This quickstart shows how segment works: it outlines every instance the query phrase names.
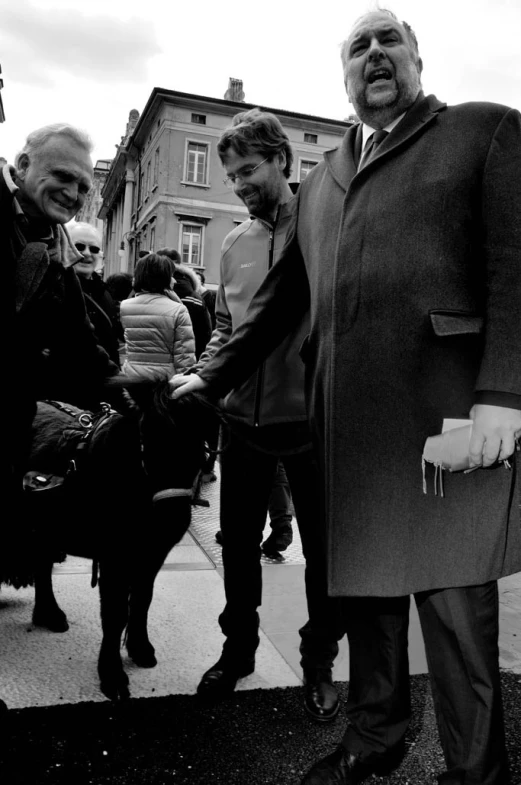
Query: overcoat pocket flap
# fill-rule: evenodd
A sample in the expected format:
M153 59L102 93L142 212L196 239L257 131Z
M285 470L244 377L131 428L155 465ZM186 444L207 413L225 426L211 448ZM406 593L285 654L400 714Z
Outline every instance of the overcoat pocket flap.
M468 313L452 311L431 311L429 315L433 329L436 335L441 337L446 336L469 334L479 334L483 332L484 326L484 317L477 315Z

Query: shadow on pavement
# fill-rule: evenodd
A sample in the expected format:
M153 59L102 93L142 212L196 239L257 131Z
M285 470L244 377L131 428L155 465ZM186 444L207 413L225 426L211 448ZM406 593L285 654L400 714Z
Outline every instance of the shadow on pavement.
M0 766L0 782L7 785L184 785L298 785L304 773L314 761L332 751L342 736L344 725L342 711L333 725L323 726L312 723L304 713L300 687L237 692L231 699L216 706L203 705L196 696L177 696L131 700L122 704L92 703L14 710L8 712L0 739L5 747ZM384 785L436 785L436 776L443 768L427 676L411 677L413 717L407 738L407 754L401 766L390 777L370 780ZM521 784L521 677L506 671L502 675L509 751L513 785ZM348 686L345 682L338 685L344 703Z

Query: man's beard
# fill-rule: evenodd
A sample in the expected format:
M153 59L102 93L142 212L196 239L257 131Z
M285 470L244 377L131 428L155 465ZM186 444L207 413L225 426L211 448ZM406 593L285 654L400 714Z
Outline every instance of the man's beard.
M367 94L369 86L365 83L357 93L351 97L351 101L361 121L372 127L384 127L407 110L415 101L421 88L420 78L415 71L416 78L397 83L394 92L383 102L376 96L368 98Z
M248 203L244 198L243 201L249 212L256 217L263 219L269 218L276 209L278 205L278 201L274 195L261 192L257 189L251 190L252 202Z

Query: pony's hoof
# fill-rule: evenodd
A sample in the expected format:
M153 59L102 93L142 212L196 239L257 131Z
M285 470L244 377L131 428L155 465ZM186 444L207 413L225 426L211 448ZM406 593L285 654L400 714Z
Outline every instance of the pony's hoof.
M100 680L100 690L108 699L114 702L118 702L128 700L130 697L130 692L127 679L126 684L123 680L117 683L111 680Z
M129 657L138 667L147 668L154 668L157 664L157 660L155 656L155 649L149 641L147 641L141 644L129 643L127 642L126 646Z
M58 608L41 610L35 608L33 612L32 619L33 625L46 628L51 631L57 633L63 633L68 631L69 626L66 614L61 609L57 607Z
M100 681L100 690L110 701L122 701L130 698L129 683L129 679L123 668L118 649L114 649L110 646L102 644L98 661L98 673Z

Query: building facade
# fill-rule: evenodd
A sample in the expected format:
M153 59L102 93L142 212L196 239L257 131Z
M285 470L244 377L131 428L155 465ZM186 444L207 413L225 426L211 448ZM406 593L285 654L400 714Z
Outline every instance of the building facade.
M100 233L103 237L104 227L104 221L97 217L102 207L103 201L101 194L107 178L112 163L111 159L101 159L96 162L93 172L93 186L88 194L82 207L76 216L75 220L79 222L85 222L94 226Z
M104 254L106 275L121 271L133 271L140 250L154 251L161 247L174 247L180 252L183 262L205 272L207 284L218 284L221 245L226 235L248 216L246 208L224 183L223 169L217 153L217 141L236 113L256 107L236 98L243 95L240 80L231 80L225 100L155 88L140 117L134 109L130 114L128 126L106 178L99 217L104 221ZM290 181L301 181L321 159L323 152L338 145L349 123L264 107L259 108L275 113L286 130L294 152L293 172Z

